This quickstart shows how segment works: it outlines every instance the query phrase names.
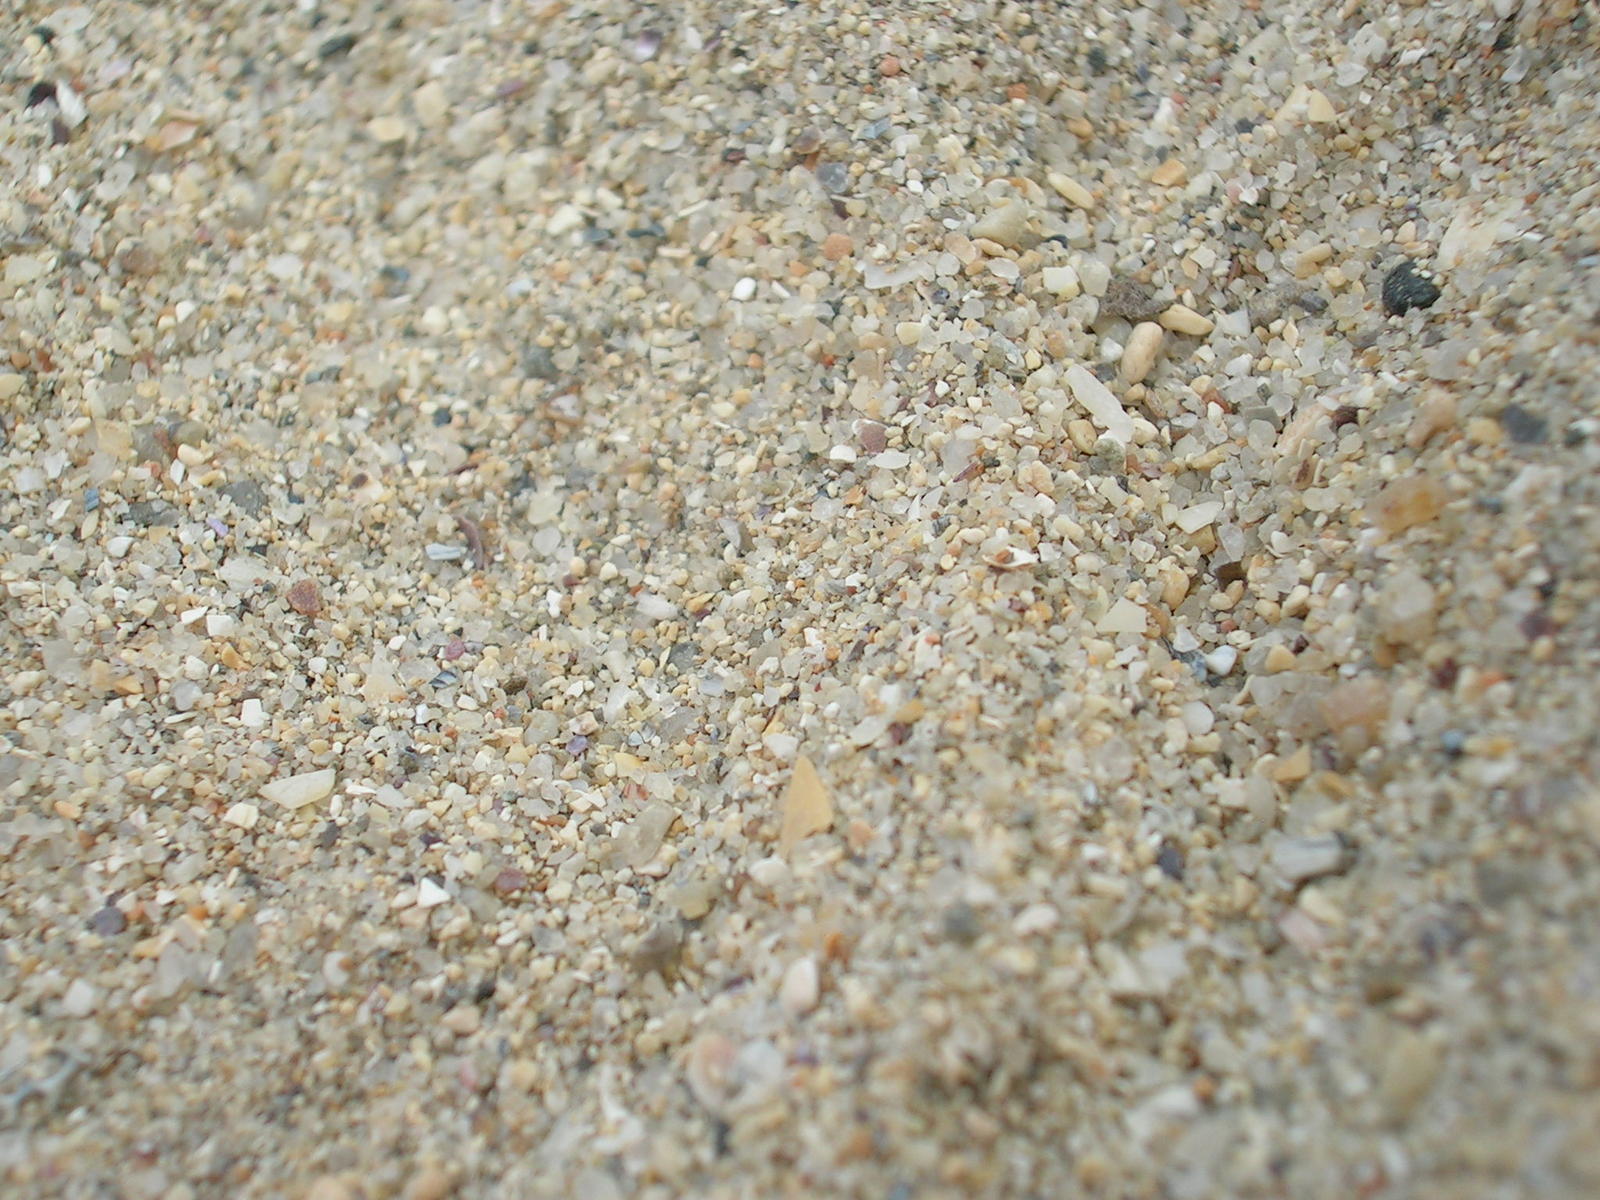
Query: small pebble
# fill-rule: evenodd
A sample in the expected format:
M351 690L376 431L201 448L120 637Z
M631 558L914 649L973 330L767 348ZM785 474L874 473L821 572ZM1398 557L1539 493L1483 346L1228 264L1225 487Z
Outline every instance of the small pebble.
M1125 383L1132 384L1142 382L1148 375L1155 363L1165 335L1160 325L1150 322L1140 322L1133 330L1123 350L1119 371L1120 376Z
M1018 248L1028 233L1029 208L1021 199L1014 199L989 211L973 225L971 233L972 238L986 238L1008 248Z
M814 959L806 957L797 960L787 969L783 977L779 993L780 1004L791 1017L803 1016L815 1008L819 1000L820 990L819 971Z
M327 799L333 792L336 780L336 772L331 767L271 781L261 787L261 796L286 808L296 809Z
M1088 188L1069 176L1058 172L1049 172L1046 178L1052 189L1071 205L1078 209L1087 210L1094 206L1094 197Z
M417 889L416 901L417 907L424 909L430 909L451 901L451 895L443 888L425 876L419 883Z
M1206 337L1216 328L1213 321L1183 304L1173 304L1165 309L1158 318L1159 324L1171 331L1188 336L1197 337Z
M1347 843L1337 833L1310 837L1281 838L1273 847L1271 860L1274 868L1289 884L1295 885L1347 870L1353 860Z
M1403 260L1386 274L1382 286L1382 299L1386 312L1392 315L1403 315L1413 308L1429 308L1440 298L1441 290L1434 281L1418 273L1415 264L1409 260Z

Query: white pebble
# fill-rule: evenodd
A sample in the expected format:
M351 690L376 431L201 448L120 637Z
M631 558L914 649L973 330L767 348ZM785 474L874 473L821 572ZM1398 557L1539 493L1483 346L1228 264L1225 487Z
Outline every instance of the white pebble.
M1181 716L1185 728L1191 736L1199 737L1211 732L1215 723L1215 717L1211 708L1201 701L1192 701L1182 705Z
M336 775L332 767L271 781L262 787L261 794L266 798L285 807L296 809L326 799L334 790Z
M807 957L795 961L785 972L779 991L780 1004L791 1017L802 1016L814 1009L819 1001L820 982L818 969L814 959Z
M448 902L451 898L448 892L425 877L418 885L416 903L419 908L430 909Z
M234 804L224 813L223 818L225 822L246 830L252 829L259 821L259 810L257 806L248 802L241 801Z
M1101 429L1125 446L1131 444L1133 436L1133 421L1106 386L1082 365L1073 363L1066 371L1066 381L1074 397Z
M1183 533L1193 533L1213 523L1222 511L1223 505L1221 501L1206 501L1187 507L1176 514L1175 523Z
M266 718L263 706L260 700L256 698L248 698L241 703L240 710L240 719L243 724L249 727L258 728L265 724Z
M1288 883L1295 884L1345 870L1349 864L1348 850L1344 841L1335 834L1315 836L1284 838L1272 850L1272 865Z
M754 296L756 289L756 280L748 276L740 278L734 285L731 294L733 300L739 302L747 301Z
M79 978L70 984L62 998L62 1010L67 1016L77 1018L85 1017L94 1012L98 999L97 988L87 980Z
M776 886L788 877L789 871L787 864L780 856L769 856L753 863L748 870L749 877L759 886L770 889Z
M1147 623L1147 614L1143 607L1131 600L1124 598L1116 601L1095 625L1095 631L1102 634L1141 633L1145 631Z
M1044 289L1061 300L1071 300L1080 294L1080 282L1076 271L1070 266L1045 267L1041 274Z
M1224 677L1231 673L1238 661L1239 653L1237 649L1230 645L1224 645L1216 648L1204 656L1204 661L1209 671L1215 676Z

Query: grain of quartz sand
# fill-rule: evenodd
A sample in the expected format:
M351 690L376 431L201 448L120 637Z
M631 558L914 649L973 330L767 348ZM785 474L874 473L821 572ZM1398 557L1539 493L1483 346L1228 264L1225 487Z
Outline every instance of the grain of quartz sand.
M0 758L0 1175L8 1194L46 1197L1589 1196L1600 1186L1595 746L1600 474L1594 394L1600 243L1595 9L1574 3L747 6L437 3L24 4L0 17L0 458L4 745Z

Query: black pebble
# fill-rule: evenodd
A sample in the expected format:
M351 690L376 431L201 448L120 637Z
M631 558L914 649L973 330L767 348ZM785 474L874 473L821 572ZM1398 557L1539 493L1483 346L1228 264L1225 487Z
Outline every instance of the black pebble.
M1385 275L1382 287L1382 298L1385 309L1390 315L1402 315L1413 308L1430 308L1441 296L1440 288L1431 280L1417 273L1415 264L1409 260L1404 260Z
M179 515L175 508L158 501L135 501L128 506L127 519L134 524L146 528L176 526L179 522Z
M1157 854L1156 863L1162 873L1173 880L1180 881L1184 878L1184 857L1178 849L1170 844L1164 844Z
M25 109L30 109L47 102L54 102L57 98L57 89L55 83L48 81L40 81L35 83L30 88L25 103Z
M128 925L127 916L116 905L107 904L91 916L88 922L88 929L102 937L114 936L125 931Z
M356 35L349 33L344 33L330 38L321 44L318 51L319 57L325 60L346 54L353 48L357 41Z
M1499 421L1512 441L1524 444L1542 444L1548 440L1548 423L1543 419L1522 406L1514 403L1506 406L1499 415Z
M266 506L268 498L263 488L253 480L242 480L226 485L221 492L228 498L244 513L251 516L258 515Z

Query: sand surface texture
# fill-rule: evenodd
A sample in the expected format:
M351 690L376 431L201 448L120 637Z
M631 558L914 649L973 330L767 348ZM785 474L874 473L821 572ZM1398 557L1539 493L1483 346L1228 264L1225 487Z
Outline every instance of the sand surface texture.
M1588 1197L1600 1192L1600 797L1600 405L1600 14L1578 2L706 3L336 0L18 3L0 22L0 1188L13 1197L362 1200L461 1197Z

